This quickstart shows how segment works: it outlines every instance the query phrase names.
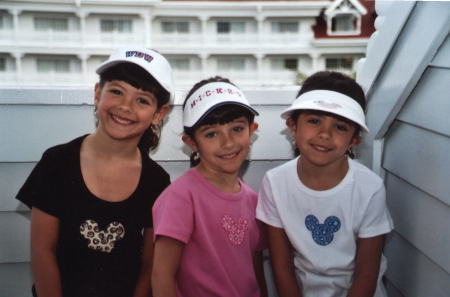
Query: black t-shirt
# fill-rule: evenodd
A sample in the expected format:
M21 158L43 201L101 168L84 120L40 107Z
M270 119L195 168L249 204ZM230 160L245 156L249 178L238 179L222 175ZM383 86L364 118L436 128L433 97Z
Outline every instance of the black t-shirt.
M17 198L31 208L35 207L59 219L59 234L56 254L60 271L64 297L126 297L132 295L140 269L143 228L152 227L151 208L156 198L170 183L169 175L142 151L142 170L138 185L134 193L128 198L120 202L109 202L98 198L89 191L82 177L80 165L80 150L84 135L68 143L50 148L43 155L18 193Z

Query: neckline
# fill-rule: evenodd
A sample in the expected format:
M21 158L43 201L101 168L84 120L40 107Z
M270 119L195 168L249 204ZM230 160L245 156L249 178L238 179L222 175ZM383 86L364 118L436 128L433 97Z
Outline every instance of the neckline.
M219 189L210 183L199 171L196 167L194 167L188 170L203 184L204 188L205 187L216 196L222 199L234 201L239 201L241 198L244 191L244 184L240 178L238 178L238 181L240 185L240 189L239 192L235 193L230 193L224 192Z
M297 187L301 190L311 195L318 197L322 197L326 198L334 196L336 192L338 192L349 183L353 175L353 165L350 159L348 161L348 169L343 179L335 186L329 189L325 190L315 190L308 187L303 183L297 173L297 165L300 159L300 156L295 159L293 168L294 168Z
M85 139L89 134L81 136L77 145L77 149L76 153L75 164L76 170L82 187L84 191L88 194L89 198L95 199L96 201L108 204L115 205L126 203L132 200L137 196L136 194L141 187L143 182L143 175L145 163L144 160L144 156L142 150L140 150L141 164L141 169L138 183L133 191L129 196L122 200L118 201L111 201L103 199L92 193L88 187L84 179L81 168L81 145Z

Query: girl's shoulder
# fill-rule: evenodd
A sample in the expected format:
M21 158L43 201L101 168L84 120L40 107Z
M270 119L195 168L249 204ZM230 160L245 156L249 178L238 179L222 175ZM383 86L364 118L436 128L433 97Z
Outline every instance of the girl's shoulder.
M68 142L61 144L56 145L49 148L42 154L45 156L60 156L68 153L72 151L77 150L79 151L81 147L81 144L84 139L88 134L81 136L74 139Z
M52 164L57 167L62 166L75 157L79 154L81 146L82 140L88 135L84 135L62 144L56 145L45 150L40 161L40 163Z
M144 157L142 159L144 171L144 174L147 175L153 176L155 178L166 180L170 180L170 176L164 168L159 164L155 161L149 157L149 155L142 151L140 152L142 153Z
M291 176L294 172L296 175L297 169L297 164L299 157L297 157L273 168L268 170L265 175L270 179L277 178L284 178L284 176Z
M379 184L383 182L380 176L379 176L374 172L363 164L355 160L351 159L348 160L349 164L349 168L352 170L354 178L359 178L363 180L371 181L371 182Z

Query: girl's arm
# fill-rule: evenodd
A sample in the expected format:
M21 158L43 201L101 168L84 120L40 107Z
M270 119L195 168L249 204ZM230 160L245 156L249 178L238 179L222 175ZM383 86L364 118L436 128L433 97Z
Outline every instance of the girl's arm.
M181 255L184 247L184 243L172 238L164 236L158 236L155 243L154 254L154 262L152 276L152 291L154 297L176 297L176 275L180 262Z
M153 262L153 228L144 228L143 245L142 260L141 267L141 271L138 279L133 297L147 297L151 296L151 277Z
M255 273L258 283L260 291L260 296L263 297L267 297L268 295L267 289L264 272L263 261L263 255L262 251L258 251L254 253L253 262Z
M56 247L59 234L59 220L55 217L48 214L38 209L33 207L31 213L31 256L32 272L38 296L53 297L62 297L60 274L56 258Z
M347 297L371 297L374 295L377 285L380 263L381 256L384 245L385 234L369 238L359 238L357 242L357 247L355 269L352 285L348 293Z
M271 264L277 290L279 297L302 297L301 289L297 283L293 261L292 252L292 248L284 229L266 225Z

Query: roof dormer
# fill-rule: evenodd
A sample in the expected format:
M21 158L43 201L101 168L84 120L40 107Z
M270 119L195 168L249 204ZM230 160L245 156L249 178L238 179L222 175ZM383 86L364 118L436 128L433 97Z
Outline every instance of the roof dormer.
M357 0L335 0L325 11L325 17L327 25L327 34L331 36L355 35L359 35L361 31L362 16L366 14L367 12L366 8Z

